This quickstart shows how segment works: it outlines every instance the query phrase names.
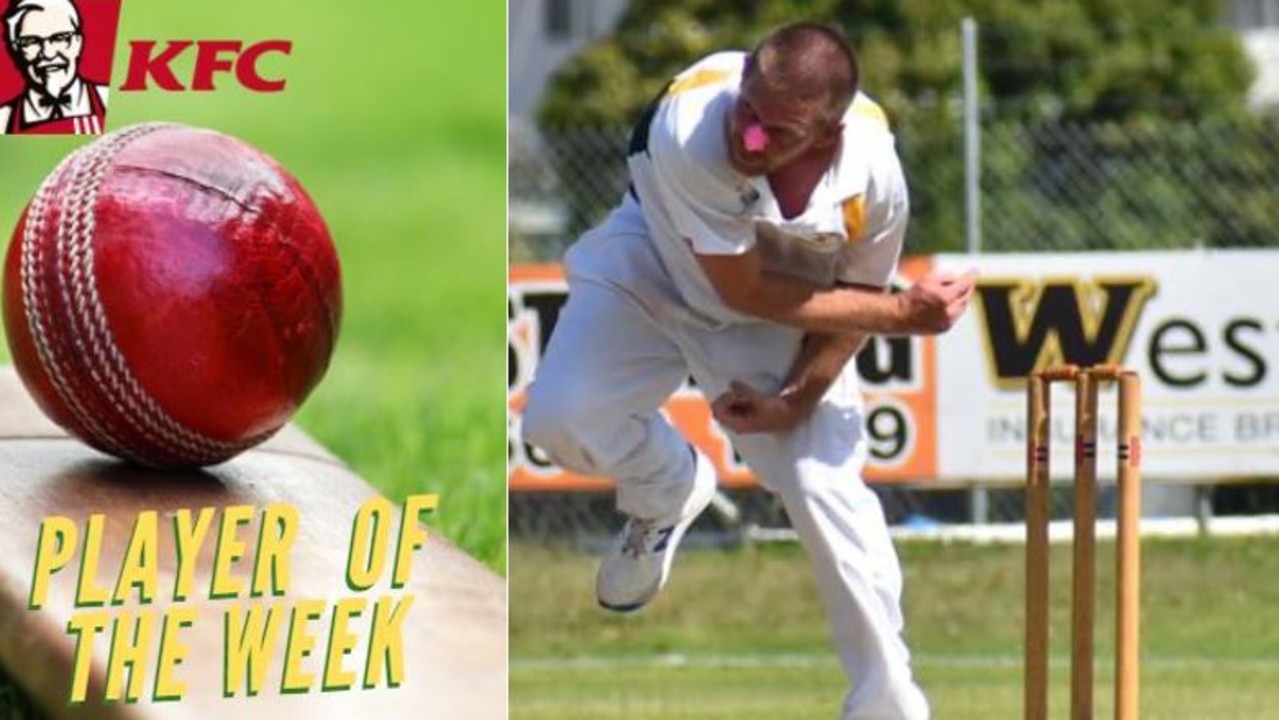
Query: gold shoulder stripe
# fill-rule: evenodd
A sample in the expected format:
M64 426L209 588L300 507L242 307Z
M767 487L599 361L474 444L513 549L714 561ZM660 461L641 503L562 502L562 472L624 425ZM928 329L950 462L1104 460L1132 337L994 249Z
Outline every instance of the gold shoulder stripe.
M887 115L880 105L865 95L858 93L849 109L848 114L861 116L874 122L887 130L890 127Z
M864 195L859 194L844 201L842 208L845 228L848 244L864 240L865 220Z
M704 69L689 73L676 79L668 91L667 96L672 97L680 93L719 82L730 76L730 71Z

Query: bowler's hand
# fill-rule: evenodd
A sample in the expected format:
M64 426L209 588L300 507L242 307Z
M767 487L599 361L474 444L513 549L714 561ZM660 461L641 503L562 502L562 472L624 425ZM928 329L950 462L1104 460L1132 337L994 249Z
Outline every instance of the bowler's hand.
M812 409L784 396L762 393L740 381L732 381L729 388L713 401L711 406L714 418L723 426L738 434L781 432L790 430L809 415Z
M898 296L903 306L905 332L912 334L935 334L947 331L954 325L967 309L976 285L978 274L974 268L961 275L938 271L931 272Z

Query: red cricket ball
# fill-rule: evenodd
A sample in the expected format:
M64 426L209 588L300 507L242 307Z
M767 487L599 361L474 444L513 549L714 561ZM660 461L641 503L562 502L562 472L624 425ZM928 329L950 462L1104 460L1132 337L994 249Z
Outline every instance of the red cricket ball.
M6 257L2 309L10 350L19 375L44 412L60 426L102 452L157 467L192 467L219 463L266 439L287 422L326 371L336 339L342 307L337 255L321 215L296 179L269 157L242 141L212 131L167 124L146 124L121 129L75 151L47 177L20 217Z

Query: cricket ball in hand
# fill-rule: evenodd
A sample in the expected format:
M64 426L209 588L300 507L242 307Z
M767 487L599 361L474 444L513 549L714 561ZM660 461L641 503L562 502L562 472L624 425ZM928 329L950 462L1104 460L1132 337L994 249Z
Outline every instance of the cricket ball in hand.
M207 130L168 124L146 124L120 129L74 151L47 177L21 215L11 239L4 271L3 314L11 356L26 387L49 418L93 447L117 457L156 467L196 467L220 463L268 438L288 421L327 370L339 327L341 298L338 258L322 216L297 180L270 157L240 140Z

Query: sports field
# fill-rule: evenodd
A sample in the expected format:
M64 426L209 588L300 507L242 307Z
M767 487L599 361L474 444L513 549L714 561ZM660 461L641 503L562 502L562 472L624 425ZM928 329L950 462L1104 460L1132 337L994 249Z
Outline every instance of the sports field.
M505 281L505 23L502 5L451 0L396 5L389 13L373 13L361 5L327 0L303 3L272 0L196 3L125 0L113 87L122 83L128 40L208 39L293 40L293 55L263 61L264 74L288 81L282 94L254 94L234 87L233 75L218 76L223 86L213 93L113 92L108 118L111 128L148 120L170 120L209 127L243 137L273 155L298 176L327 218L343 264L345 308L341 338L329 373L297 419L309 431L394 499L413 492L439 492L442 498L433 526L498 571L505 569L504 285ZM6 235L42 178L78 140L5 138L0 143L0 233ZM192 58L173 63L177 77L190 77Z
M511 548L511 717L515 720L758 720L834 718L843 690L843 677L826 640L824 621L804 556L797 546L750 547L732 551L689 551L678 557L672 583L653 605L634 616L614 616L594 607L593 586L596 559L579 553L518 545ZM1142 719L1147 720L1231 720L1275 717L1279 701L1279 559L1275 539L1146 541L1143 566ZM907 577L908 631L919 675L939 720L986 720L1021 716L1022 546L908 543L900 546ZM1053 549L1053 717L1067 716L1069 549L1063 545ZM1099 547L1097 718L1110 715L1113 641L1113 545L1102 543Z

